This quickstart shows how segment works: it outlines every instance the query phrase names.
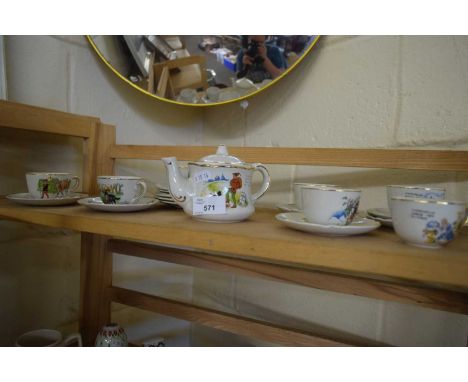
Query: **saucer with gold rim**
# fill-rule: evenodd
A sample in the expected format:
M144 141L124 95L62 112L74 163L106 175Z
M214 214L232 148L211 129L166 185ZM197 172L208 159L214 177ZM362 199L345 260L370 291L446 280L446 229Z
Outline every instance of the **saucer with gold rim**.
M288 227L305 232L329 236L344 236L357 235L367 233L379 228L381 224L374 220L357 217L351 224L342 226L336 225L322 225L308 222L305 218L303 212L290 212L288 213L281 213L276 215L276 219Z

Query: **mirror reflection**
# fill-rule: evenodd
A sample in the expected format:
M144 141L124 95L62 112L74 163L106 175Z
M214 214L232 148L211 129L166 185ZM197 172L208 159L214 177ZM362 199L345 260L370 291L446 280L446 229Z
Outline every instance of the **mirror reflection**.
M303 55L309 52L318 37L311 35L213 35L206 36L196 35L141 35L109 36L89 36L90 41L103 60L108 64L121 76L139 88L155 96L175 102L196 105L210 105L235 100L252 94L267 86L295 66Z

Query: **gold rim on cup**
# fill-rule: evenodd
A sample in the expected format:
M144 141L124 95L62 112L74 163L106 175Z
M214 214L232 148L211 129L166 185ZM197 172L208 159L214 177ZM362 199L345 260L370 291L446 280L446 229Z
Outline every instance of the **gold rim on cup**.
M343 192L362 192L362 190L354 189L349 189L338 187L337 188L331 187L321 186L323 187L318 186L314 186L310 185L312 186L304 186L301 188L306 189L310 189L326 191Z
M400 197L394 196L396 197L391 197L391 200L397 201L412 202L416 202L422 204L428 204L447 205L461 205L466 206L465 202L458 201L438 200L430 199L412 198L404 197Z
M418 186L400 185L388 185L385 187L390 188L394 188L413 189L417 189L427 191L441 191L445 192L446 191L444 188L432 187Z

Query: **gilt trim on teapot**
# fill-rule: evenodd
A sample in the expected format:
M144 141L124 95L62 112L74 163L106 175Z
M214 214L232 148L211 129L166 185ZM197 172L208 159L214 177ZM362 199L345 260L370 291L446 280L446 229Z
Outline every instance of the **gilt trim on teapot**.
M191 162L187 163L190 165L194 165L202 167L217 168L239 168L241 169L252 170L256 167L248 164L233 164L221 163L217 163L211 162L213 163L195 162Z

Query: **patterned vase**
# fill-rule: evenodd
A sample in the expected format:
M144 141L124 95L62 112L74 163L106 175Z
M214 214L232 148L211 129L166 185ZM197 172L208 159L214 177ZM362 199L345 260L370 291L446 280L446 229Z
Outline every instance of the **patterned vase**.
M98 334L96 338L95 345L97 347L127 347L128 343L127 336L123 328L119 325L115 323L109 323L102 328Z

